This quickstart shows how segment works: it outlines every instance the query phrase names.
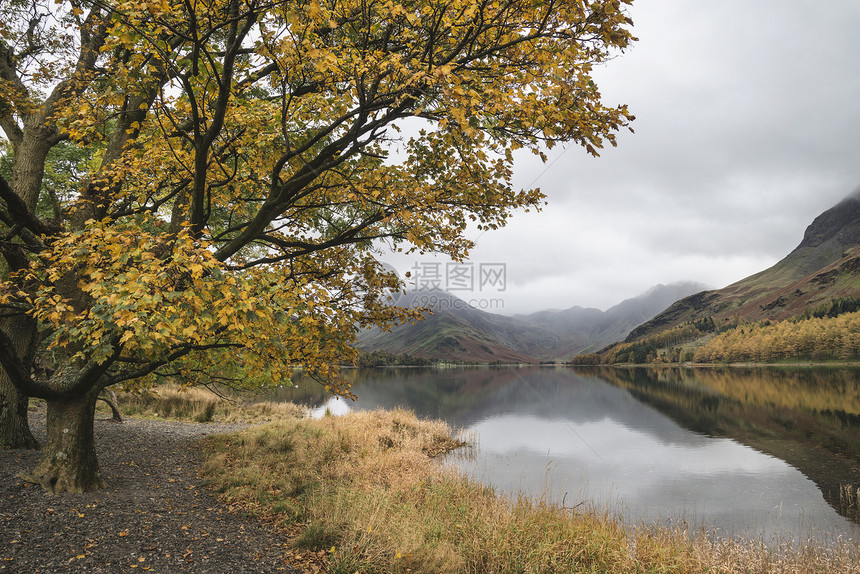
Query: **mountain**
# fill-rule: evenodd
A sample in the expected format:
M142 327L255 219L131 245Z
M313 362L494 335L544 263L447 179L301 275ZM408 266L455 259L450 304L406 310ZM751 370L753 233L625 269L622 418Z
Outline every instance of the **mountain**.
M522 348L541 358L567 360L578 354L597 351L609 344L623 339L631 329L654 316L676 301L703 288L701 284L689 282L680 282L669 285L656 285L641 295L623 301L605 311L575 306L565 310L548 310L526 315L518 315L513 317L523 325L549 333L551 336L541 343L541 349Z
M429 307L432 312L421 321L396 327L387 333L377 328L363 332L359 337L359 348L368 351L382 350L391 353L449 360L520 362L537 362L543 360L566 360L578 354L598 350L609 344L624 338L633 327L642 323L680 298L702 289L702 285L691 283L679 283L671 285L658 285L637 297L626 300L605 311L577 306L562 310L547 310L531 314L508 317L479 310L448 293L437 291L411 293L409 298L399 300L397 304Z
M605 311L577 306L562 310L550 310L510 317L484 312L445 292L423 292L411 294L415 306L429 306L433 311L422 321L397 327L387 333L374 328L359 335L359 347L368 351L384 350L391 353L449 360L520 362L535 362L543 360L567 360L579 354L595 352L620 340L633 342L681 324L705 320L716 328L763 320L781 321L831 306L835 300L860 303L860 194L859 190L814 219L796 248L774 266L719 290L703 290L701 285L690 283L657 286L637 297L626 300Z
M703 291L681 299L653 318L632 330L625 340L631 342L684 323L711 318L717 327L746 321L785 320L825 306L834 300L860 298L860 192L856 192L814 219L807 228L800 244L783 259L770 268L753 275L719 290Z
M500 361L505 362L536 362L536 357L515 349L520 330L516 322L507 317L485 312L475 308L451 294L441 291L416 291L397 301L398 305L410 307L426 307L431 311L424 314L423 320L398 326L387 332L377 328L362 332L357 340L359 348L366 351L384 350L390 353L449 360L460 360L484 362ZM536 332L524 336L539 339L544 333Z

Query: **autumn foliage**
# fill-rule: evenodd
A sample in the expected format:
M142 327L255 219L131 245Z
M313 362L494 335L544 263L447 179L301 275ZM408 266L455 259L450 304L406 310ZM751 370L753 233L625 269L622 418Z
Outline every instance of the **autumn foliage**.
M1 271L0 384L1 403L0 432L5 446L21 444L12 429L27 433L21 406L27 395L48 400L49 444L34 480L52 489L85 489L99 483L96 469L72 476L66 454L91 449L90 419L96 395L105 387L170 377L190 384L218 380L232 384L286 381L293 367L302 366L336 392L349 393L337 379L336 364L353 359L356 328L402 321L407 312L388 305L384 295L399 282L376 261L381 244L399 250L438 251L460 260L472 246L465 231L501 227L516 208L540 208L543 195L536 189L517 190L510 185L514 152L522 147L537 153L560 142L573 142L594 155L633 119L624 106L605 106L590 71L633 41L624 7L630 1L346 0L135 0L9 0L0 5L0 127L5 135L0 166ZM75 430L64 435L50 432L57 425Z
M852 312L833 317L816 317L773 323L768 322L743 325L722 333L697 350L694 357L696 362L770 362L788 359L825 360L855 360L860 358L860 312Z
M804 316L777 322L766 321L728 325L718 330L712 321L706 320L683 324L629 343L619 343L605 350L598 361L589 356L574 362L575 364L662 363L694 362L699 363L767 363L782 361L854 361L860 359L860 312L833 313L815 311ZM836 309L846 308L845 303L835 302L829 306Z

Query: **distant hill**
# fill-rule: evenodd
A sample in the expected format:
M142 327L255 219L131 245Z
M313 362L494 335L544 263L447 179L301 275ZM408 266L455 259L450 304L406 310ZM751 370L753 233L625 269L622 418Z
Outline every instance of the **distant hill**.
M702 290L702 284L687 282L680 282L675 284L654 286L644 293L636 297L628 299L604 311L592 308L572 307L565 310L549 310L526 315L514 316L521 324L552 334L551 343L544 342L543 352L532 352L535 356L560 360L567 360L578 354L597 351L609 344L624 339L631 329L654 316L676 301L688 295Z
M633 342L681 324L711 318L717 328L725 325L766 320L777 321L792 318L824 306L835 300L860 298L860 194L856 192L814 219L808 227L800 244L783 259L772 267L719 290L703 291L681 299L653 318L632 330L626 338L626 342Z
M400 300L398 304L417 306L431 304L432 313L417 323L398 326L388 333L374 328L359 335L359 348L368 351L377 351L448 360L519 362L534 362L550 360L566 360L580 353L596 351L609 344L624 338L633 327L652 317L678 299L702 289L701 285L693 283L678 283L671 285L658 285L637 297L626 300L605 311L575 306L564 310L547 310L531 314L508 317L479 310L448 293L437 291L414 292Z
M431 311L425 314L423 320L398 326L387 332L374 328L361 333L358 340L359 348L366 351L386 351L390 353L448 360L460 360L484 362L500 361L505 362L535 362L535 357L516 349L515 341L522 335L516 322L507 317L488 313L470 306L459 298L443 291L418 291L405 294L397 303L402 306L417 307L428 307ZM539 338L543 333L535 333L530 336Z

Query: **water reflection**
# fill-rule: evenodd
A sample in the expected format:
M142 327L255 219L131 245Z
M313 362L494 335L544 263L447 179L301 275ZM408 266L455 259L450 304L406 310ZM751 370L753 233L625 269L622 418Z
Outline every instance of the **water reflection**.
M632 396L657 409L686 428L712 436L725 436L786 461L814 481L828 503L839 512L855 521L860 518L856 501L850 504L844 497L846 488L854 492L860 484L860 416L860 370L843 368L819 368L815 369L713 369L683 370L611 369L599 371L599 376L629 391Z
M613 369L578 371L567 369L526 368L486 369L382 369L351 372L356 403L329 402L329 410L405 406L426 417L438 418L477 433L479 446L474 457L458 457L456 464L479 479L509 493L528 493L570 506L586 501L633 521L664 522L681 520L729 535L747 534L801 538L810 534L851 535L853 526L841 514L855 518L856 507L840 502L840 485L860 485L856 468L860 450L856 423L860 405L856 371L778 371Z

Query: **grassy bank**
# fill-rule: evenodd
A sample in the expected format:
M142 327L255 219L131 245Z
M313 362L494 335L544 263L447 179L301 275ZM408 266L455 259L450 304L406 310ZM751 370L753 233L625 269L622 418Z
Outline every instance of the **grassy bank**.
M209 439L205 474L231 505L259 515L292 533L298 559L312 559L331 574L380 573L637 572L739 572L860 572L860 566L849 555L849 547L788 547L775 552L759 542L710 541L704 534L690 536L687 532L657 528L628 529L616 521L598 513L556 508L526 499L508 500L487 488L444 469L433 457L458 445L444 423L421 421L407 411L356 412L343 417L325 417L319 420L287 419L238 433Z
M292 403L250 402L238 399L228 400L205 388L192 387L185 388L172 384L164 384L150 390L137 393L117 392L118 407L123 415L144 418L156 418L200 422L267 422L289 418L301 418L304 414L304 409ZM107 407L101 401L97 404L100 411L108 413Z

